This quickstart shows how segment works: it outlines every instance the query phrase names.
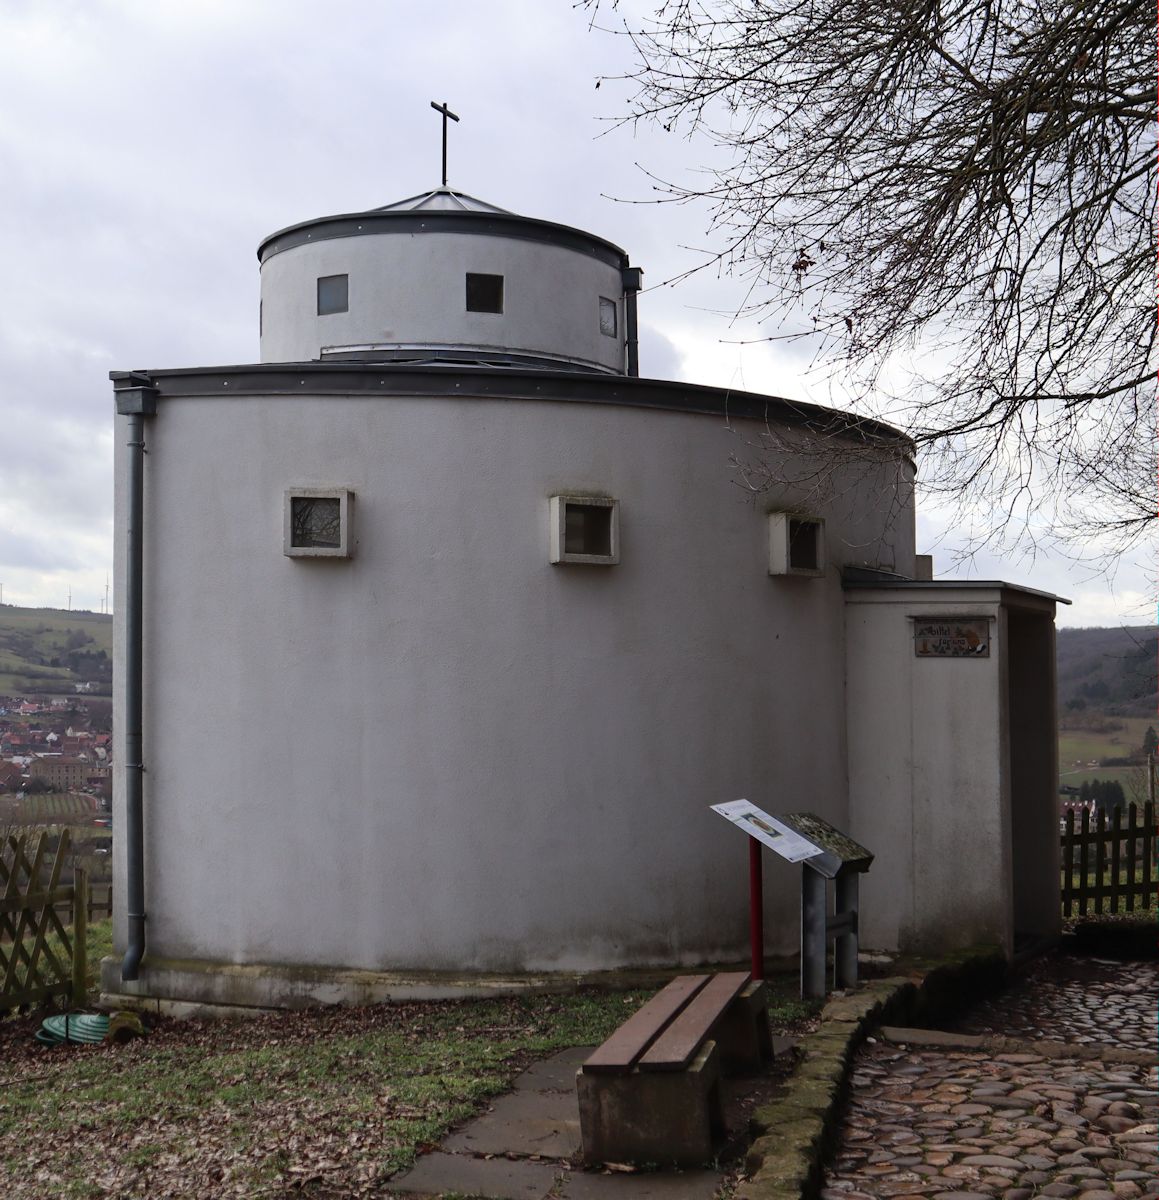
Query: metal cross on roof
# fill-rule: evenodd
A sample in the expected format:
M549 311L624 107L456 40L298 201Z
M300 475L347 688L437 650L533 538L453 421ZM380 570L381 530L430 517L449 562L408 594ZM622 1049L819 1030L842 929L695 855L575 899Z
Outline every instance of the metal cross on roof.
M459 122L460 117L451 111L445 101L441 104L431 101L431 107L442 114L443 119L442 126L442 187L447 187L447 118Z

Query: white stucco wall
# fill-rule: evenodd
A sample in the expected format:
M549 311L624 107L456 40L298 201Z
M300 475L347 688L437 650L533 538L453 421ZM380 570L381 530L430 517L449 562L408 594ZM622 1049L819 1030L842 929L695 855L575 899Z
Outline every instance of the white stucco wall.
M526 401L290 396L164 398L148 427L146 518L146 876L149 948L153 956L388 969L578 969L634 963L694 961L743 953L746 935L746 846L707 805L745 795L776 812L810 808L842 826L847 820L843 685L845 669L842 562L863 562L883 536L878 477L847 484L808 504L828 521L829 567L825 579L769 578L765 511L733 483L727 464L741 431L712 417L611 406ZM351 561L289 559L282 554L282 497L286 486L334 484L355 490L357 555ZM590 489L621 500L622 563L609 569L548 564L548 496ZM797 870L773 861L766 871L770 951L797 945ZM913 560L913 513L907 499L885 554L902 569ZM117 436L119 493L124 492L123 436Z
M847 593L846 626L850 820L851 836L874 851L877 858L861 885L861 945L886 949L941 949L986 942L1012 947L1011 836L1005 675L1006 629L1000 589L907 588L903 591L853 590ZM991 617L992 640L989 658L917 658L914 652L913 617L964 616Z
M386 345L487 348L549 355L618 372L624 371L624 304L620 269L572 249L513 238L438 231L420 233L395 233L321 240L292 247L266 258L261 270L262 323L261 358L263 362L311 361L319 358L323 347ZM469 272L504 276L504 311L500 314L465 311L465 274ZM349 312L317 315L317 278L337 274L349 275ZM617 336L600 333L599 297L617 302Z

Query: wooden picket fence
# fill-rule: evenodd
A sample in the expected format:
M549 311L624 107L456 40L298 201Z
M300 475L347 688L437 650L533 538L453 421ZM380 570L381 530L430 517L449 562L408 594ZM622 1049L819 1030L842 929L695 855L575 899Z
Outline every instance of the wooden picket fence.
M1159 881L1156 877L1158 829L1155 822L1155 805L1149 801L1139 810L1133 802L1125 811L1115 807L1109 819L1106 810L1099 810L1093 822L1090 812L1084 808L1077 829L1074 810L1068 811L1061 839L1062 899L1064 917L1088 915L1088 906L1094 914L1132 912L1137 908L1146 911L1159 896Z
M89 922L113 917L113 884L109 881L89 881L87 915Z
M42 1004L61 996L80 1006L84 1002L86 989L86 942L88 907L88 887L84 868L75 867L72 884L61 884L70 847L68 831L58 834L8 834L0 845L0 1013L14 1008ZM56 905L68 905L73 918L70 926L62 920Z
M89 878L87 886L87 921L91 923L113 917L113 886L110 881L100 881ZM64 921L72 922L75 915L75 898L55 904L56 911Z

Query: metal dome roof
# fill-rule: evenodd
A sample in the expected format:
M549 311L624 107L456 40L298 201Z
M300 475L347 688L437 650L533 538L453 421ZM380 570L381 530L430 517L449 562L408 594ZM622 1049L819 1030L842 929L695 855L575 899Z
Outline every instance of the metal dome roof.
M376 212L422 211L450 211L514 215L511 211L488 203L470 195L443 187L370 210Z

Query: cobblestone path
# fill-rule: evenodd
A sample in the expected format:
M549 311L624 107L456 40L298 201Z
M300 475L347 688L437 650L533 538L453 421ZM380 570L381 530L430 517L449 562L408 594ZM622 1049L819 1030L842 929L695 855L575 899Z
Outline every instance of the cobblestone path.
M1127 963L1099 959L1056 956L1035 963L1024 980L1003 995L978 1006L955 1027L965 1032L1050 1039L1075 1044L1101 1044L1155 1051L1158 1036L1156 999L1159 995L1159 962Z
M825 1181L822 1200L864 1200L875 1197L936 1197L943 1200L1029 1200L1038 1195L1083 1200L1159 1200L1159 1168L1157 1164L1156 965L1060 959L1040 963L1022 985L974 1011L960 1029L1023 1039L1019 1052L909 1044L897 1032L898 1045L882 1040L864 1046L856 1061L842 1143Z

